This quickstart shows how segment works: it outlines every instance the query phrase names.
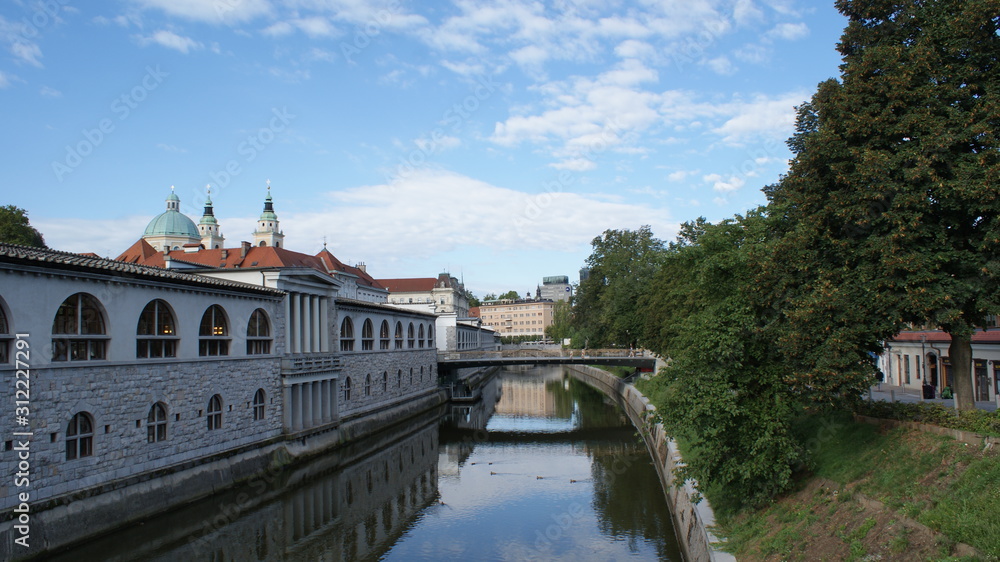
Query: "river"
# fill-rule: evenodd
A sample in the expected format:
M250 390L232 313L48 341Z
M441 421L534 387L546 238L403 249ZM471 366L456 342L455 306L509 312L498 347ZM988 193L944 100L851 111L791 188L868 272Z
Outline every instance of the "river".
M278 466L256 479L135 526L63 552L52 559L79 562L91 560L237 560L352 560L423 561L452 560L681 560L661 486L645 446L619 407L595 390L565 374L561 367L501 371L487 386L482 400L474 404L454 404L298 467Z

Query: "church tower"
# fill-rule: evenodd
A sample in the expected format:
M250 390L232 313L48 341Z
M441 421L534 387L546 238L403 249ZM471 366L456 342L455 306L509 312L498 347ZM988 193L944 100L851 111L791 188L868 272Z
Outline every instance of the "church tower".
M279 227L279 222L273 208L273 203L270 191L270 185L268 180L268 192L265 201L263 211L258 221L257 230L253 233L254 237L253 246L260 246L283 247L283 240L284 236Z
M203 215L198 225L198 229L201 236L202 246L207 249L213 249L222 248L224 244L224 238L220 230L220 226L214 215L213 204L210 195L210 187L206 190L208 192Z

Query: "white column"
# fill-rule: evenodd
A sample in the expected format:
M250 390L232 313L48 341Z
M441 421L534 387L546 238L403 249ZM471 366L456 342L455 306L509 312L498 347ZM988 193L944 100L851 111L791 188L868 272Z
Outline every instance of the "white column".
M310 300L312 307L312 312L311 319L313 327L313 338L312 349L315 353L321 351L320 343L322 338L321 335L322 333L320 317L321 318L319 303L320 298L317 296L311 296Z
M303 427L312 427L313 416L312 399L313 383L303 383L301 386L303 387L302 402L303 406L302 411L303 409L302 419Z
M293 384L291 387L291 425L293 432L302 429L302 389L300 384Z
M328 423L332 421L332 399L331 386L333 386L333 381L329 380L325 380L321 382L322 408L322 420L324 423Z
M284 300L284 309L285 317L284 319L285 345L284 349L286 353L290 353L294 350L292 341L293 335L292 310L291 301L292 295L288 294Z
M329 299L325 297L320 299L320 351L325 352L330 352L330 346L331 336L329 328Z
M311 383L312 405L312 425L315 426L322 424L322 399L323 395L322 390L322 381L318 381Z
M289 347L292 353L301 353L300 307L300 296L297 292L290 295L291 303L291 312L288 324L291 343Z
M306 354L312 351L312 325L310 301L311 297L310 295L304 295L302 300L303 320L303 350Z

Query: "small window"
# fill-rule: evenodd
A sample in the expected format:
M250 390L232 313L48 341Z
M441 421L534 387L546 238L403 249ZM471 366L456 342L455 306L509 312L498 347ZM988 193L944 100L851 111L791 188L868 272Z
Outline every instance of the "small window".
M213 305L207 309L202 318L199 330L199 356L225 356L229 354L229 337L228 324L223 308L218 305Z
M374 335L373 324L370 319L365 319L362 330L362 350L369 351L374 349Z
M81 412L74 415L67 428L66 437L66 461L73 460L79 458L88 457L93 455L93 439L94 435L93 428L94 427L93 420L89 413Z
M354 332L353 323L350 317L345 317L342 322L340 329L340 345L341 351L354 351Z
M253 420L258 421L264 419L265 411L265 393L262 389L258 389L255 394L252 402L253 416Z
M153 443L163 441L167 439L167 415L165 406L161 403L155 403L152 407L147 418L147 443Z
M165 358L176 357L177 339L176 326L173 315L167 303L159 298L147 304L140 315L137 327L136 352L136 358Z
M209 402L207 412L207 428L209 431L219 429L222 427L222 400L220 395L217 394L212 396Z
M350 401L351 399L352 381L350 377L346 377L343 387L343 398L345 402Z
M402 372L400 368L397 372L397 387L401 389L402 381Z
M85 293L77 293L64 301L60 306L54 319L52 331L52 361L78 361L106 359L107 340L106 328L100 304L93 296Z
M414 326L412 322L408 324L407 339L407 348L411 349L415 348Z
M395 329L395 349L402 349L404 341L403 338L403 328L401 322L397 322Z
M388 386L388 375L387 371L383 371L382 384L382 393L387 392Z
M365 382L364 391L365 396L371 396L371 391L372 379L370 374L366 374Z
M425 329L423 324L420 324L418 332L418 348L425 348Z
M380 327L380 350L388 350L390 347L390 331L388 322L385 320L383 320Z
M258 308L252 314L249 321L247 331L247 355L271 354L271 336L269 322L266 312L262 309Z

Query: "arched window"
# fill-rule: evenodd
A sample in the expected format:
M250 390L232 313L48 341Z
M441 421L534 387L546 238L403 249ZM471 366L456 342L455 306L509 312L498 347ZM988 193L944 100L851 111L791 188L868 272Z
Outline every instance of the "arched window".
M141 313L137 327L136 358L149 358L176 357L177 336L174 316L168 304L160 299L155 299L147 304Z
M402 372L400 368L397 372L397 387L401 389L402 381Z
M354 332L353 323L350 317L345 316L340 327L340 347L341 351L354 351Z
M428 347L436 347L434 340L434 336L433 334L434 330L433 325L428 325L427 340Z
M370 374L366 374L364 389L364 396L371 396L371 389L372 379Z
M89 413L81 412L74 415L67 427L66 438L66 460L72 460L93 455L93 439L94 435L93 426L93 420Z
M9 362L10 358L9 350L10 344L10 332L6 315L2 304L0 304L0 364L5 364Z
M265 408L265 393L263 389L258 389L254 395L252 404L253 416L253 421L264 420Z
M346 377L343 387L343 398L345 402L351 400L351 394L352 382L350 377Z
M420 323L418 333L418 348L425 348L425 329L423 324Z
M383 392L387 392L388 384L388 375L387 371L384 371L383 374L382 380L382 384Z
M422 365L420 368L420 382L422 383L424 380L424 368Z
M229 354L229 337L228 322L223 308L218 305L212 305L206 311L201 320L199 331L199 356L225 356Z
M411 321L408 325L407 336L407 347L411 349L415 347L414 326Z
M383 320L380 327L380 349L385 350L389 349L390 345L390 331L388 322L385 320Z
M412 388L413 382L414 371L412 367L410 368L409 379L409 384Z
M363 324L362 331L362 351L374 350L374 335L373 324L371 320L366 318Z
M271 336L269 322L267 314L263 309L257 308L251 315L247 329L247 355L266 354L271 354Z
M61 361L106 360L107 340L105 323L99 302L91 295L84 293L77 293L66 299L60 306L55 317L52 330L52 361Z
M158 402L152 406L147 418L147 442L152 443L167 440L167 417L166 408L163 403Z
M208 430L214 430L222 428L222 400L220 395L216 394L211 397L208 405L207 414L207 426Z
M395 342L395 349L402 349L404 340L403 339L403 328L401 322L397 321L394 334Z

